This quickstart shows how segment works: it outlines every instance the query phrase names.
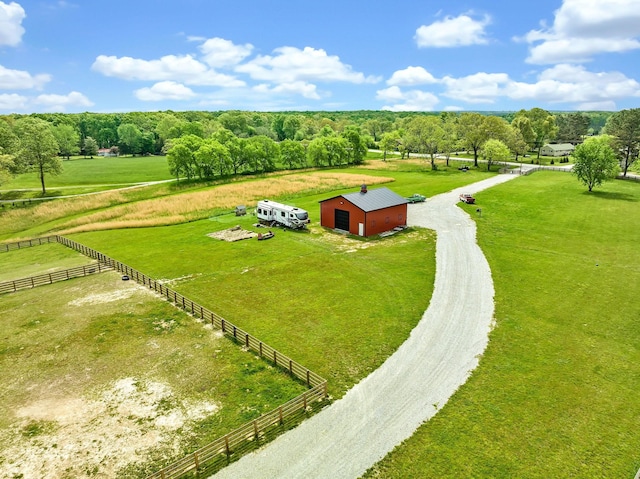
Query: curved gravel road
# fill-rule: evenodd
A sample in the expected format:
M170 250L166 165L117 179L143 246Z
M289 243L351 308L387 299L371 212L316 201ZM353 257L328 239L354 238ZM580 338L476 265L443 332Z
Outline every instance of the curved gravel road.
M435 288L429 307L409 337L383 365L347 392L342 398L263 448L247 455L218 472L214 478L265 478L358 478L402 441L410 437L421 424L432 417L467 379L487 346L494 310L494 290L489 266L476 241L474 221L456 205L460 193L474 193L512 179L518 175L500 175L432 198L423 203L408 205L408 225L434 229L437 233Z

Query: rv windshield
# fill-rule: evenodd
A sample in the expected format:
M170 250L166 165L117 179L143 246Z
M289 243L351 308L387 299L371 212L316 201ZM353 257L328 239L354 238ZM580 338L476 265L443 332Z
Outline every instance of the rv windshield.
M308 213L306 212L299 212L295 213L297 218L300 220L304 220L308 219Z

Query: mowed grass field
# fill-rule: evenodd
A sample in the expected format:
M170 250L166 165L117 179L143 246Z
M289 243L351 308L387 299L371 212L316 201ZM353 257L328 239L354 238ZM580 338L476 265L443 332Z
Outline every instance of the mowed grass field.
M45 183L48 188L85 186L106 184L111 185L127 184L172 179L172 175L170 175L166 157L162 156L155 156L133 157L129 156L117 157L97 157L91 158L73 157L69 160L62 160L63 170L60 175L45 175ZM41 187L39 176L35 173L24 173L2 184L1 190L9 190Z
M20 249L5 253L0 253L0 282L35 276L55 271L68 269L93 263L93 260L77 252L57 243L49 243L34 247Z
M638 183L610 182L590 196L571 174L538 172L476 195L483 217L476 216L479 241L491 265L496 291L496 327L478 369L439 414L367 475L376 477L633 477L640 464L637 430L639 401L633 396L640 388L638 309L632 286L638 284L638 238L640 189ZM182 224L141 228L130 222L129 227L73 234L69 236L150 274L244 328L328 379L331 396L338 397L383 361L404 339L425 310L432 292L435 238L429 231L411 230L383 240L359 240L336 235L312 224L308 232L275 231L277 237L264 243L250 240L225 244L205 235L237 224L252 230L253 217L236 218L227 210L212 207L209 215ZM373 162L355 172L395 180L385 185L402 195L420 193L430 196L486 177L484 170L461 173L454 167L431 173L425 163ZM314 221L318 221L319 200L350 190L285 192L279 198L309 210ZM6 234L4 238L52 231L69 220L85 216L79 209L52 222L25 220L26 229ZM145 200L137 195L118 204ZM92 213L112 205L89 208Z
M477 221L479 242L490 263L496 291L496 325L478 369L439 413L365 476L369 478L448 477L515 478L632 478L640 467L640 305L636 288L640 281L640 185L634 182L612 181L590 194L569 173L537 172L476 195L484 213Z

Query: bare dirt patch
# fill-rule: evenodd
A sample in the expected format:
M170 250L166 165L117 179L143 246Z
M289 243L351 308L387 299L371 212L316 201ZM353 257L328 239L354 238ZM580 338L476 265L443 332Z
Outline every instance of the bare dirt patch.
M210 233L207 236L229 242L233 242L242 240L247 239L251 239L257 237L258 235L257 233L242 229L239 225L221 231Z
M115 477L118 470L133 462L145 460L150 451L160 446L169 452L179 452L180 442L175 431L182 428L182 433L187 432L193 423L215 413L219 405L209 402L192 402L179 400L166 384L127 377L116 381L103 390L94 392L93 397L48 397L39 399L20 408L16 413L18 421L10 430L4 433L11 446L2 452L3 459L0 463L0 476L25 478L62 477L86 478L91 477Z

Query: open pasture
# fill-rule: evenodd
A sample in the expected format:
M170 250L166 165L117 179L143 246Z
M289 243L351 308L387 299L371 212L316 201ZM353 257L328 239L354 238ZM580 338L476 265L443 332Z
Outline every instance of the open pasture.
M0 371L0 477L45 477L143 477L168 461L175 460L194 449L298 395L306 388L280 370L271 366L163 300L147 289L131 281L122 281L119 274L111 272L0 296L0 308L3 312Z
M634 286L640 282L639 216L640 189L635 182L612 181L590 194L568 173L539 172L477 194L483 217L475 216L480 244L490 264L496 291L496 325L479 367L441 411L365 476L369 478L440 477L544 478L553 477L634 477L640 465L638 428L640 377L640 306Z

